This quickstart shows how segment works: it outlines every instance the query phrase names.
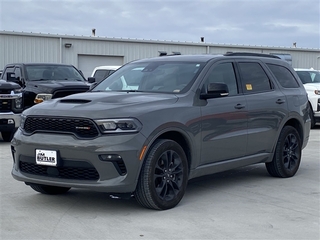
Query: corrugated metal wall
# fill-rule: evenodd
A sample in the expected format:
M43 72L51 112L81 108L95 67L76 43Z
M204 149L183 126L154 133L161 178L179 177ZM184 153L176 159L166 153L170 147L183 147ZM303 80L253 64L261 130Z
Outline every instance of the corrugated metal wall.
M292 55L292 67L320 69L320 49L314 49L286 48L276 47L254 46L231 45L200 43L191 43L163 41L140 40L130 39L118 39L110 38L70 36L47 34L19 33L14 32L0 31L0 70L7 64L15 62L51 62L72 64L78 67L78 63L79 55L118 56L123 58L124 63L137 59L159 56L158 51L165 51L169 54L172 52L181 52L181 54L203 54L207 53L214 54L223 54L227 52L244 52L267 53L283 53ZM65 43L72 43L70 48L65 47Z

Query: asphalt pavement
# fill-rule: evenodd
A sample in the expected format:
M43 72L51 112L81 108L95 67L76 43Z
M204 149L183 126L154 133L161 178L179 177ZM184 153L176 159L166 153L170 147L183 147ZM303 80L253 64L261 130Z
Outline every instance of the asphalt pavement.
M134 200L112 199L107 193L95 192L77 189L71 189L66 195L50 196L41 194L34 191L23 183L15 180L11 177L12 159L10 149L10 143L3 142L0 137L1 189L1 206L0 239L28 239L32 240L43 239L57 240L86 239L138 239L142 240L155 239L256 239L288 240L297 239L320 240L320 125L315 129L311 130L310 140L303 152L300 168L294 177L285 179L270 177L263 164L258 164L200 178L190 181L185 195L179 205L172 209L164 211L149 210L141 207Z

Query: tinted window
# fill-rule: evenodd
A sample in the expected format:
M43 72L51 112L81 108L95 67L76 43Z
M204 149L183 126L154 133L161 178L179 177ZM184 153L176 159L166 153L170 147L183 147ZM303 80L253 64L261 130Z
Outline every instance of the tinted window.
M16 79L17 78L21 78L21 69L20 68L16 68L14 71Z
M184 92L188 90L205 63L191 62L173 62L175 61L165 62L160 61L158 62L131 63L126 65L112 74L97 85L92 91L124 91L131 90L153 92L169 92L173 93Z
M273 73L282 87L287 88L298 88L299 86L295 79L291 73L288 69L282 66L270 64L267 64L270 69Z
M320 82L320 72L318 71L304 71L298 70L300 71L296 71L303 84L316 82Z
M7 74L8 73L13 73L14 71L14 67L8 67L4 70L6 71L4 72L2 77L4 80L8 80L8 78L6 77L8 77Z
M110 70L102 69L100 70L96 70L96 72L95 72L93 77L95 77L97 83L98 82L99 82L104 79L109 75Z
M206 90L206 86L210 83L223 83L227 84L229 92L229 95L236 95L238 92L237 84L234 71L233 64L231 63L222 63L215 67L210 71L208 76L205 82L205 88Z
M80 81L85 81L84 77L72 66L64 65L29 65L31 66L26 66L26 69L28 80L32 81L45 80L66 80L77 81L82 80Z
M263 69L259 63L239 63L239 67L241 74L242 87L244 92L247 93L251 93L265 91L269 91L272 89L270 81L268 77Z

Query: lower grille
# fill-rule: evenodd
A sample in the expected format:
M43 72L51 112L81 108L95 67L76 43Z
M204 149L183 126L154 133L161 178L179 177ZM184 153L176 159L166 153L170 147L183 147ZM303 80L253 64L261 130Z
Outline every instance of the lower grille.
M85 180L97 180L99 179L99 175L98 173L94 167L54 167L38 165L33 163L20 161L20 170L25 173L44 176L60 178L66 179Z

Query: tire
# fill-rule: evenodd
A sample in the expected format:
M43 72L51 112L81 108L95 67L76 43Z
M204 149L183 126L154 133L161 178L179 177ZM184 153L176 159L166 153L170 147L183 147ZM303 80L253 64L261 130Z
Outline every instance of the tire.
M175 207L181 200L184 195L186 189L188 178L188 165L185 153L179 144L172 140L160 139L155 142L148 153L144 161L140 174L136 190L134 195L139 204L144 207L157 210L166 210Z
M301 160L301 152L302 150L300 137L296 129L290 126L285 126L282 130L279 137L272 162L266 163L266 167L268 172L271 176L285 178L294 176L298 170Z
M64 187L60 187L44 185L34 184L28 183L29 186L34 190L40 193L45 194L54 195L63 194L69 191L70 189L71 188Z
M311 129L315 128L316 123L315 122L314 113L312 109L312 106L310 106L309 111L309 116L311 120Z

